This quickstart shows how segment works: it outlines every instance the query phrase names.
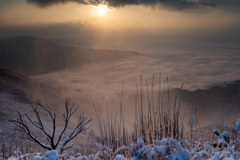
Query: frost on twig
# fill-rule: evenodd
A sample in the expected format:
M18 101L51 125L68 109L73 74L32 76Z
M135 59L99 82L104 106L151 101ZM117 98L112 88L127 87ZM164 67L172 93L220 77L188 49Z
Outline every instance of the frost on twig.
M45 149L51 150L55 150L58 146L61 140L63 135L68 127L69 121L71 117L77 110L79 106L75 107L74 104L70 105L70 99L66 98L65 105L65 113L63 114L64 118L64 126L55 143L55 141L54 141L56 134L56 114L53 114L47 109L38 101L36 103L36 107L34 107L30 102L30 104L35 115L35 120L32 120L28 115L28 114L23 115L18 111L19 118L15 119L9 119L9 123L10 122L14 123L18 130L25 133L25 137L21 137L34 142L38 144ZM89 127L85 127L91 120L90 118L89 121L86 117L82 116L80 116L78 120L78 123L67 138L63 140L62 144L60 145L63 147L80 133L85 130L89 129ZM42 119L39 112L39 108L40 108L49 114L50 117L52 122L52 132L48 133L42 121ZM46 137L49 141L50 145L47 145L43 143L33 135L31 127L28 124L25 119L27 119L34 127L39 129ZM72 147L73 144L65 148L66 149Z

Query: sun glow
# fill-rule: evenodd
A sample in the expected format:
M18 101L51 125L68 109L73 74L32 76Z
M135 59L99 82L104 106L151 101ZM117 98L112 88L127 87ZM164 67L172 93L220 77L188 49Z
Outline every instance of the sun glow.
M96 15L102 16L103 15L106 13L107 13L108 9L107 5L100 5L95 7L95 11Z

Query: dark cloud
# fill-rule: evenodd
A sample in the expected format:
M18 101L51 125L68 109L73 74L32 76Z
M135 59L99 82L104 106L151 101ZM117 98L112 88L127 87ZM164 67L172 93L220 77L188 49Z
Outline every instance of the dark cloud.
M215 3L210 1L206 2L201 1L197 3L199 4L199 5L211 7L216 7L218 5Z
M191 8L210 7L215 7L218 5L217 4L211 1L200 1L202 0L197 1L179 0L25 0L29 3L32 3L37 5L37 6L42 8L56 4L61 4L68 2L75 2L83 4L89 4L96 5L104 3L107 4L112 7L122 7L128 5L139 5L154 6L158 5L162 6L171 10L181 10Z
M240 4L240 0L210 0L213 2L218 4L222 6L232 7L233 6L239 6Z
M178 0L122 0L124 1L118 0L107 0L109 6L117 7L121 6L130 5L140 5L153 6L158 4L166 7L170 9L174 9L179 10L190 8L197 8L203 6L209 6L214 7L218 6L214 3L212 2L199 1L195 2L196 1Z
M49 6L51 6L55 4L63 4L69 2L76 2L84 4L89 4L87 3L83 0L25 0L29 3L36 4L36 6L43 8Z

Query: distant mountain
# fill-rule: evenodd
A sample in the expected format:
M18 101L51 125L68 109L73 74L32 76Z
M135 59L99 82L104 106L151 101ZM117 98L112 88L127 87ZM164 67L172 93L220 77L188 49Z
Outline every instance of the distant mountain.
M237 121L240 117L240 80L239 80L231 82L222 84L223 85L218 85L212 86L207 89L199 89L194 91L182 90L181 95L181 105L185 109L187 117L189 115L194 116L192 115L197 114L199 119L204 123L200 124L203 126L209 124L208 121L215 122L226 122L231 125L233 120Z
M0 38L0 67L26 75L35 75L42 74L54 71L62 70L62 69L79 67L84 64L98 62L119 60L133 56L141 55L139 53L132 51L109 50L105 49L101 49L97 50L93 49L86 49L75 47L65 47L57 45L46 39L38 37L26 36L21 36L17 37L12 37Z

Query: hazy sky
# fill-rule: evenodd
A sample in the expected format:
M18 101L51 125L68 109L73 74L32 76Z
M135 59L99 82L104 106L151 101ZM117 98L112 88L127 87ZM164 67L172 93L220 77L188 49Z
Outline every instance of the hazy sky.
M49 38L62 45L92 48L104 48L128 50L128 49L140 51L143 50L152 50L164 47L172 48L176 48L180 46L200 46L205 45L238 46L240 43L240 0L212 0L208 1L204 0L108 0L104 1L98 0L0 0L0 37L8 36L27 35L31 35Z

